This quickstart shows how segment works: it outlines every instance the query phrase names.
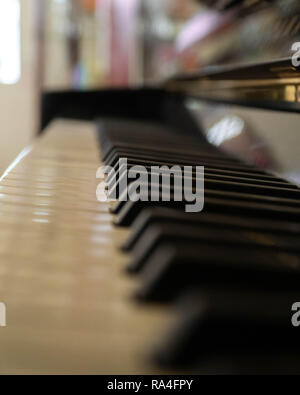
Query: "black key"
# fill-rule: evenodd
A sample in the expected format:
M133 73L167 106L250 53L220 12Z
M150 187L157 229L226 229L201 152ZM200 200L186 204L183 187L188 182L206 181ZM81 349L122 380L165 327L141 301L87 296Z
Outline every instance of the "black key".
M191 242L214 246L216 248L222 249L225 246L234 248L238 247L252 248L256 250L262 250L276 252L288 252L297 254L300 258L300 238L291 240L282 236L269 234L269 235L256 231L226 228L226 230L203 224L199 226L190 226L168 222L164 222L159 225L151 225L141 234L138 241L135 246L133 253L134 258L129 267L129 271L135 273L140 271L144 266L148 258L153 251L161 245L165 243L169 243L175 245L179 242Z
M299 191L298 187L295 185L278 181L275 177L274 179L268 178L267 179L257 176L250 176L240 173L223 174L219 171L213 169L209 170L207 167L205 170L205 179L211 182L215 181L221 181L233 183L246 184L257 186L267 187L286 188L290 190L295 190ZM108 177L106 181L110 190L114 189L118 189L121 181L127 179L127 184L131 183L135 180L128 178L128 172L131 167L127 168L122 168L115 177ZM192 178L194 183L196 179L192 172L183 172L183 168L177 173L174 169L174 173L170 174L170 180L173 184L175 179L181 178L184 173L188 178ZM145 167L148 173L151 174L151 168L149 167ZM160 174L163 172L157 173L154 174ZM169 174L164 172L163 174Z
M296 254L281 253L269 251L263 251L247 248L235 247L223 245L222 248L204 243L190 241L188 242L177 242L176 245L165 243L154 250L148 258L142 273L143 284L137 295L141 299L149 301L171 301L183 291L190 287L197 287L201 289L203 286L224 287L231 290L240 288L254 290L298 290L300 278L300 259Z
M198 368L200 373L207 365L212 357L221 356L223 366L227 365L234 367L233 373L240 373L244 370L249 373L269 373L294 371L294 366L298 359L298 365L297 369L299 372L299 346L297 329L293 328L291 324L291 308L294 302L300 299L299 293L283 292L229 292L221 289L204 292L189 292L179 301L177 309L179 316L175 325L169 330L155 353L155 361L166 367L189 367ZM268 361L266 367L262 361Z
M300 229L300 223L283 221L275 221L270 219L266 219L220 214L209 214L204 212L200 213L188 213L161 207L154 207L154 208L143 210L134 223L131 234L129 238L122 247L124 251L130 251L135 245L138 239L149 226L154 225L161 224L166 222L178 225L184 225L192 227L202 225L208 225L220 229L239 229L262 232L268 236L274 234L279 235L290 243L297 243L299 239Z
M291 188L287 185L271 185L261 183L257 183L253 180L246 181L242 179L218 179L205 173L204 178L205 182L204 183L206 190L214 190L228 192L233 192L256 195L262 195L265 197L269 197L274 198L278 197L290 199L296 199L299 201L295 204L300 204L300 189L294 186ZM117 196L124 191L120 191L122 180L129 186L131 184L136 180L128 178L128 174L125 172L116 180L112 178L108 184L109 191ZM183 179L182 174L178 175L170 175L170 184L171 190L174 190L174 185L176 179L183 187ZM151 178L149 173L141 171L139 174L144 175L148 180L150 184L149 187L154 186L153 181L151 184ZM186 180L190 180L195 187L196 180L200 178L192 177L185 175ZM162 173L156 172L156 173L159 178L160 188L162 188ZM169 175L168 171L163 173Z
M283 219L285 222L289 220L294 221L299 220L300 216L300 208L296 207L289 207L288 205L284 205L284 200L280 199L264 199L264 198L253 200L253 197L249 198L238 194L233 195L229 193L228 200L224 199L227 195L219 193L220 197L216 198L215 196L219 196L217 192L210 193L212 197L208 196L208 191L206 191L204 212L212 214L215 213L224 213L224 212L236 215L253 216L266 218L270 218L276 220ZM187 202L176 202L172 201L168 202L161 201L155 202L147 202L139 201L135 202L131 201L125 202L118 202L112 212L118 215L115 223L120 226L130 226L143 209L157 206L158 207L166 207L173 208L184 211ZM229 199L232 195L236 198ZM244 197L244 201L240 200Z
M230 158L222 157L212 157L203 153L200 157L190 155L186 156L180 155L169 155L157 153L138 152L131 153L130 150L123 151L115 150L116 152L109 157L105 162L107 165L114 166L116 165L120 158L125 158L129 161L133 162L137 160L142 160L145 164L148 161L153 162L157 162L158 164L167 163L172 163L175 165L188 165L201 166L202 163L214 165L214 164L218 165L231 166L238 168L245 169L253 169L253 166L240 163Z
M140 158L132 156L123 156L124 159L128 159L128 164L147 166L167 166L170 168L174 166L202 166L209 167L222 170L233 171L237 171L241 173L245 173L262 174L262 171L259 170L250 165L246 165L233 163L218 162L210 159L204 158L200 161L201 160L188 160L190 159L182 160L178 160L170 161L167 159L161 158L157 159L149 158L145 158L142 154ZM111 162L106 164L118 170L119 165L119 161L122 157L116 156Z

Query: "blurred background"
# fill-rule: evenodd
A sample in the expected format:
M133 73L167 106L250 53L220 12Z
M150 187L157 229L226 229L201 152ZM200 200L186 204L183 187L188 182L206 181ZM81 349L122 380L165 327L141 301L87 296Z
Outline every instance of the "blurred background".
M299 0L253 1L247 3L264 5L259 12L248 12L246 17L236 16L235 11L219 12L214 8L208 8L205 4L218 2L184 0L0 0L0 169L1 174L23 147L29 143L37 133L39 126L41 92L71 89L98 89L104 87L139 86L146 84L156 84L178 73L191 73L209 65L238 63L240 58L245 62L258 62L271 59L280 53L283 57L290 54L290 42L282 39L288 29L300 37L300 20L295 13L295 7L299 7ZM250 147L258 149L258 157L254 161L263 165L274 163L265 150L263 156L261 149L268 139L268 147L281 162L283 172L288 175L300 173L300 165L298 157L298 114L270 113L250 110L217 108L199 106L195 103L187 103L209 132L213 125L228 113L241 118L248 131L259 138L242 139L238 144L245 158ZM290 132L288 138L282 132L288 125ZM275 3L276 7L265 6Z
M37 131L39 119L39 99L41 90L60 90L69 88L80 89L90 89L108 86L121 86L141 84L147 79L156 80L173 71L175 66L169 66L174 56L173 42L181 24L193 14L198 6L193 1L155 0L148 1L130 0L0 0L0 101L1 105L0 118L0 172L2 173L23 147L29 143Z

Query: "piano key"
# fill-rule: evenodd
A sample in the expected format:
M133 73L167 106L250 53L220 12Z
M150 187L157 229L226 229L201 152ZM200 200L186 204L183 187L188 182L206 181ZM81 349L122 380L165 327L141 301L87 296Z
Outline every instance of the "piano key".
M211 177L208 173L204 173L204 182L206 190L213 190L213 189L225 191L236 192L258 195L261 194L265 197L267 196L274 197L280 197L294 199L299 199L300 195L300 189L295 186L291 187L284 185L268 185L268 183L257 183L253 180L248 181L238 178L229 180L227 179L216 179L216 177ZM128 186L136 180L128 178L128 173L124 171L123 175L119 176L117 181L113 179L108 184L109 190L113 194L114 192L117 195L123 180ZM202 175L198 178L179 173L179 175L170 175L170 181L171 187L173 190L175 180L179 180L180 185L184 185L184 180L190 180L194 187L196 180L202 179ZM146 171L139 170L139 175L144 175L151 183L151 172L150 174ZM162 183L162 172L156 172L154 173L160 176L160 183ZM163 174L169 175L168 171ZM152 181L151 187L155 185Z
M204 225L191 227L186 225L168 222L164 222L159 225L152 225L146 228L143 233L139 235L139 238L132 253L133 259L128 268L129 272L139 272L144 266L150 254L163 243L171 243L175 245L179 242L190 241L207 245L213 245L217 248L222 249L223 245L230 246L233 248L239 247L252 248L256 250L260 250L296 253L300 258L300 241L296 239L286 238L281 235L273 235L255 231L227 228L224 233L224 229L219 229L214 226Z
M272 234L280 235L281 237L286 238L292 243L298 241L300 230L300 224L296 222L276 221L269 219L264 219L238 216L222 214L196 213L186 213L181 211L163 207L154 207L142 211L133 224L130 236L122 245L123 250L127 251L131 251L139 238L147 228L153 224L159 224L167 222L178 225L179 224L187 225L191 227L201 225L208 225L223 229L224 228L249 230L250 231L260 231L267 235Z
M146 153L150 155L156 155L172 157L177 159L178 157L187 158L191 157L197 159L201 159L202 157L214 159L218 160L221 159L232 162L241 163L241 161L235 158L230 157L227 155L219 151L213 151L206 149L208 148L203 149L203 146L195 147L196 146L185 148L181 142L180 146L171 146L166 144L162 146L158 146L157 144L152 144L149 142L145 144L129 142L122 142L117 144L112 145L110 151L103 160L106 162L109 162L111 157L116 155L120 157L119 152L126 152L132 154L140 152Z
M237 170L228 170L221 167L216 168L215 166L205 166L205 172L216 174L221 176L225 175L226 176L242 178L246 177L254 179L265 180L266 182L271 181L277 181L277 180L281 182L281 179L277 179L277 177L272 176L265 173L253 171L241 172ZM108 175L106 181L109 184L112 180L116 181L116 177L118 178L122 174L133 167L133 166L140 165L144 166L148 171L151 171L151 166L146 164L142 162L135 162L127 161L127 168L122 164L120 168L118 163L116 164L113 169ZM284 185L287 185L292 188L295 188L295 185L283 181ZM161 165L154 162L153 161L153 165L161 167ZM195 167L192 171L192 175L196 174L195 173ZM190 171L186 170L187 174L191 174Z
M228 172L207 167L206 166L204 170L205 174L205 177L214 180L229 181L242 183L246 183L269 186L279 187L299 190L298 186L294 185L290 183L280 181L275 177L267 176L269 177L262 176L255 174L248 174L236 172ZM115 184L122 178L128 176L130 169L135 166L132 163L127 165L129 166L122 165L114 175L112 171L107 178L106 182L111 186ZM193 170L179 166L172 169L172 172L169 172L172 180L176 177L180 176L185 175L194 179L196 176L196 169L191 169ZM149 166L143 166L144 170L151 174L151 172L162 172L164 168L158 170Z
M146 262L142 274L143 282L136 295L140 300L149 301L170 301L190 287L196 287L200 289L204 286L224 286L229 289L274 290L298 290L300 278L300 257L294 254L259 250L234 246L222 245L221 249L203 242L185 241L187 242L164 243L152 252Z
M194 160L190 159L182 160L170 160L160 157L156 159L151 157L147 158L142 155L138 156L125 155L123 156L116 156L109 162L105 164L114 167L116 171L118 168L118 162L120 158L126 158L131 164L131 161L134 165L161 166L166 166L170 167L177 166L206 166L216 168L216 169L233 170L246 173L249 172L260 174L263 172L259 170L250 165L230 163L222 161L219 162L215 160L207 158L204 158L200 160Z
M201 165L202 162L206 162L207 164L212 163L227 165L240 166L243 168L246 168L244 164L230 158L224 157L212 157L203 153L197 156L190 155L170 154L154 153L150 153L147 151L143 151L139 149L137 152L128 150L115 150L115 153L108 158L105 162L107 165L114 166L120 158L127 158L133 161L136 159L141 159L147 163L147 160L154 161L156 160L160 162L162 161L165 162L167 161L171 163L182 164L188 164ZM251 167L246 166L247 168Z
M294 200L295 207L289 206L290 202L284 199L274 198L268 198L246 195L205 190L205 206L203 212L216 213L221 213L225 211L230 213L253 216L260 216L265 218L289 220L297 220L300 216L300 210L297 206L298 202ZM136 201L119 202L113 207L112 212L118 215L114 224L121 226L130 226L143 209L156 206L174 208L183 211L188 203L184 201L180 202L176 202L171 200L170 202L161 201ZM146 195L143 199L148 199Z
M150 312L140 309L130 302L130 295L134 287L131 280L121 274L129 259L116 248L126 237L127 231L113 227L107 204L97 202L95 195L97 181L95 175L100 164L95 129L92 123L65 121L55 121L33 145L32 149L6 173L2 181L9 187L19 180L15 193L10 189L0 203L0 255L0 301L7 304L8 328L0 330L0 356L1 374L68 374L81 373L109 374L113 372L117 374L149 373L160 370L139 354L151 343L155 325L158 333L170 317L170 312L156 306ZM39 182L56 193L45 205L38 206L46 200L34 193L39 191ZM81 201L81 194L86 196L90 202L88 205ZM77 167L85 168L87 163L90 169L81 173ZM72 194L72 199L64 199L67 194ZM47 159L52 156L51 165Z
M147 203L150 199L152 204L153 203L163 200L169 200L177 202L179 200L175 198L175 191L179 192L184 200L187 201L187 199L195 196L196 192L200 193L204 192L205 202L207 198L219 198L229 200L237 199L240 201L255 202L269 204L276 204L284 206L298 208L300 204L300 200L292 198L279 197L273 194L268 195L267 193L260 195L256 193L240 193L233 191L222 190L221 188L217 189L213 189L205 188L204 191L200 190L197 191L193 184L192 190L184 191L183 187L181 188L175 187L171 183L170 188L170 193L166 194L163 189L162 185L153 183L144 184L140 182L141 191L140 196L140 200ZM120 200L113 209L113 213L117 214L130 196L130 192L135 193L134 185L130 184L129 185L126 191L125 189L120 196Z
M207 167L204 169L205 179L226 181L233 182L238 182L242 184L249 184L267 186L279 187L298 190L298 186L294 185L290 183L280 181L276 178L267 177L263 177L256 175L246 175L242 173L232 172L228 174L226 172L208 168ZM119 185L121 179L123 179L127 176L128 183L133 181L130 179L128 179L128 173L132 166L133 165L127 166L129 167L122 166L116 175L116 177L109 177L106 181L110 189ZM180 171L174 170L170 175L170 179L173 183L175 177L183 176L181 175L184 174L188 177L192 177L194 181L196 175L186 169L180 168ZM151 174L151 169L153 173L155 171L148 166L144 166L147 171Z
M167 331L154 355L156 361L166 367L204 368L210 356L219 355L230 361L238 361L241 356L246 357L246 371L249 371L251 365L250 361L256 360L254 371L257 373L266 371L265 367L259 363L259 359L265 359L269 356L268 368L274 369L272 359L275 355L290 356L298 349L297 332L292 326L290 320L290 310L295 300L299 300L299 292L261 292L257 293L244 291L225 291L221 289L201 291L190 290L177 302L177 319L175 324Z

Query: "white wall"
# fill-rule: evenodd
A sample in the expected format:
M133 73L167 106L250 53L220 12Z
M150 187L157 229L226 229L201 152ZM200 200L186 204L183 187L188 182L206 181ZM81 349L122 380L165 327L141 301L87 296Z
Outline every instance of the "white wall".
M35 0L21 0L21 40L22 72L20 81L14 85L6 85L0 84L0 172L2 173L5 169L21 150L27 145L34 135L37 129L37 113L38 109L36 75L36 60L37 52L34 40L34 16L33 7Z

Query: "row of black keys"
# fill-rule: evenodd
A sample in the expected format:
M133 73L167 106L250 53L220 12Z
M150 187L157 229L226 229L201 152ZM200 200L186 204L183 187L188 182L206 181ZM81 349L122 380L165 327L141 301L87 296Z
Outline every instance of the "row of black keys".
M161 185L157 185L157 201L122 201L115 204L113 211L116 216L116 224L120 226L131 226L131 235L122 248L131 254L132 261L128 268L129 273L140 276L141 286L136 295L139 300L153 303L178 304L180 310L178 324L167 335L155 355L157 361L167 366L208 368L206 361L212 356L221 358L220 366L240 371L244 365L247 372L261 367L257 360L270 359L268 366L272 372L297 369L297 329L292 326L292 305L300 299L300 237L300 189L286 181L229 157L210 146L201 137L185 138L155 125L145 125L134 122L106 121L100 124L100 137L103 162L116 170L108 175L107 181L111 189L118 187L123 177L127 177L126 169L119 167L119 158L127 158L129 167L141 164L150 170L150 166L176 165L205 166L205 211L198 213L187 213L183 210L187 202L165 202L160 199L162 194ZM224 362L225 357L239 362L233 366Z

